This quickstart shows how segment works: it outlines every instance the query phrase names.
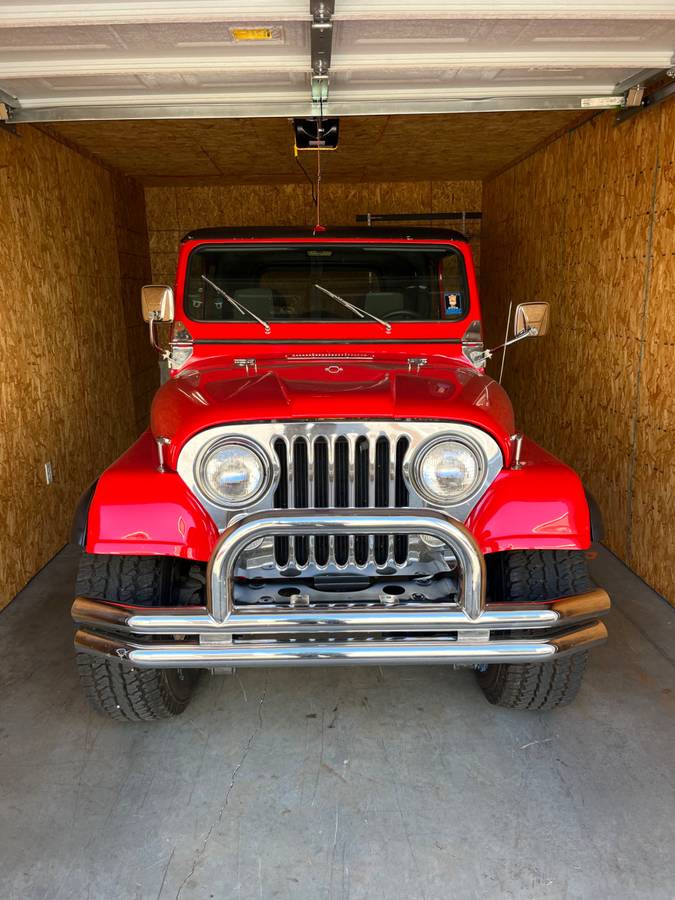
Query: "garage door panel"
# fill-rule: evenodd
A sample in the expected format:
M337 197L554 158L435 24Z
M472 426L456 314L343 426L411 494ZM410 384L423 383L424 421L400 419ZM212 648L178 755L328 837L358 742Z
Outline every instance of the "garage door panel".
M253 56L259 58L260 53L291 54L307 50L309 46L309 32L305 21L280 22L273 19L265 20L265 29L270 35L262 41L238 40L236 28L248 25L247 21L183 22L89 25L60 27L2 28L3 42L8 59L47 57L70 53L73 59L84 58L94 54L102 58L114 58L125 52L139 51L142 56L152 56L171 51L180 53L218 50L225 60ZM305 19L309 19L308 9Z
M503 66L503 59L494 65L455 65L449 60L434 66L411 65L407 67L390 65L383 61L381 65L372 67L360 66L356 60L343 69L336 64L332 80L334 100L364 100L363 91L388 89L387 97L410 97L418 90L424 90L427 99L445 96L468 97L485 97L486 88L493 92L498 89L510 96L534 95L541 90L544 96L553 93L566 94L584 92L608 92L628 73L622 68L578 68L562 66L552 73L543 66Z
M47 105L60 106L120 106L142 102L146 104L164 104L169 91L173 105L180 104L225 102L234 107L239 105L242 116L259 108L261 102L306 104L310 76L301 70L286 72L281 70L272 78L269 73L231 70L226 72L191 69L184 74L170 70L160 73L143 71L143 61L139 60L139 64L134 73L53 75L21 79L0 77L3 89L10 94L21 97L22 106L28 109Z
M652 20L612 21L595 20L569 21L558 18L545 20L533 19L446 19L438 17L429 19L385 20L337 20L335 26L335 52L340 53L359 51L392 52L437 51L443 46L450 52L471 50L489 52L512 50L546 51L569 50L569 45L577 45L592 50L630 49L638 47L646 40L652 47L669 50L675 37L675 26L670 22L656 22Z
M663 2L628 10L626 3L608 3L602 7L546 4L480 5L481 14L439 3L416 5L339 3L333 14L319 12L308 2L272 3L256 9L220 4L176 5L166 1L142 11L137 3L101 3L72 7L35 4L34 18L0 10L4 52L0 61L0 88L17 98L14 119L27 121L102 116L106 107L116 108L120 117L131 116L142 102L147 116L154 117L159 109L176 118L206 113L207 104L218 105L217 115L295 115L317 113L316 95L327 90L325 113L342 114L431 111L455 111L459 104L490 98L494 108L521 108L515 101L526 97L535 108L581 108L581 97L602 97L611 105L618 86L645 70L667 69L675 52L675 10ZM324 45L333 49L322 57L312 38L312 13L323 26ZM328 81L320 84L312 78L319 74Z

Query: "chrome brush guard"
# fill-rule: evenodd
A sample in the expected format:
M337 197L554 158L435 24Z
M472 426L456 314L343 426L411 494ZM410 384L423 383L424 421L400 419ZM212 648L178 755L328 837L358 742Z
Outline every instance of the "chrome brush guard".
M208 566L206 607L136 607L77 597L71 614L80 627L75 639L77 649L122 658L139 667L212 667L314 664L455 663L477 665L500 661L513 662L544 661L558 654L582 649L606 639L606 628L595 619L609 608L609 598L602 589L545 603L486 603L485 560L473 536L460 522L443 513L427 509L421 511L390 509L380 514L369 509L298 509L259 511L232 524L222 533ZM457 562L459 591L455 603L397 603L395 596L384 598L381 603L337 602L321 608L295 605L237 606L234 601L234 571L241 552L253 542L269 536L375 534L431 535L451 547ZM172 636L167 644L155 641L159 635ZM492 632L509 632L496 639Z
M134 666L154 668L223 668L234 666L319 664L450 663L477 665L498 661L519 662L546 660L556 655L591 646L607 638L606 628L595 618L609 609L609 596L601 589L545 603L485 603L485 560L471 533L459 522L441 512L390 510L378 515L369 510L307 510L263 511L250 515L224 530L208 566L207 607L142 607L76 597L71 614L80 627L74 639L78 649L128 660ZM341 534L428 534L451 546L458 564L459 592L455 603L397 603L395 596L376 603L343 602L320 607L291 602L287 605L237 606L234 601L234 573L238 557L248 544L268 535ZM157 640L160 635L171 638L164 643Z

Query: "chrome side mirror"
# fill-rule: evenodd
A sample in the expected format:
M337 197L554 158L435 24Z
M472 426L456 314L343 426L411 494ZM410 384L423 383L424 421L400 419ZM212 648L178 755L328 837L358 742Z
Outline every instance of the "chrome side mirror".
M476 354L474 364L480 368L491 358L496 350L505 349L511 345L528 338L542 336L547 333L549 320L549 302L529 302L518 304L515 311L513 337L497 347ZM503 355L502 360L502 372L504 359ZM508 323L506 333L508 336ZM499 380L501 384L501 373Z
M172 322L174 318L174 296L172 288L166 285L147 285L142 287L142 311L143 317L146 322Z
M529 302L520 304L516 307L514 319L514 337L524 336L539 337L544 335L548 332L549 316L549 302Z
M144 320L149 323L149 336L152 347L158 351L164 359L168 358L169 352L158 345L155 332L156 323L171 323L174 319L174 298L173 289L166 285L147 285L142 288L142 312Z

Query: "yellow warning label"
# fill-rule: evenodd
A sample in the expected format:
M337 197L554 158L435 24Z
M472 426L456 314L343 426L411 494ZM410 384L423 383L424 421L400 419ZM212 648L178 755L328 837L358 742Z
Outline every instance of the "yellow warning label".
M273 39L273 31L271 28L259 27L237 27L229 29L234 41L266 41Z

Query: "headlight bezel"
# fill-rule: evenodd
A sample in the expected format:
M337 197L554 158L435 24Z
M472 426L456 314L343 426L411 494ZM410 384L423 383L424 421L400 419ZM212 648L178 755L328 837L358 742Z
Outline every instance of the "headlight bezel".
M193 471L195 482L201 492L208 500L212 504L225 510L242 510L254 506L264 498L271 488L274 475L274 467L265 449L261 444L242 435L222 435L205 444L201 449L194 460ZM244 500L236 501L228 501L221 495L212 490L205 476L205 468L211 456L216 452L229 445L241 447L253 453L260 463L263 477L260 485L257 490Z
M456 507L463 507L478 499L484 490L489 476L489 461L483 445L469 433L449 431L432 436L417 446L412 457L408 462L406 468L407 478L411 486L424 502L435 508L444 509L452 509ZM449 500L441 497L428 490L421 477L420 470L425 457L437 445L450 442L459 444L468 449L473 455L477 464L478 474L474 483L468 491Z

